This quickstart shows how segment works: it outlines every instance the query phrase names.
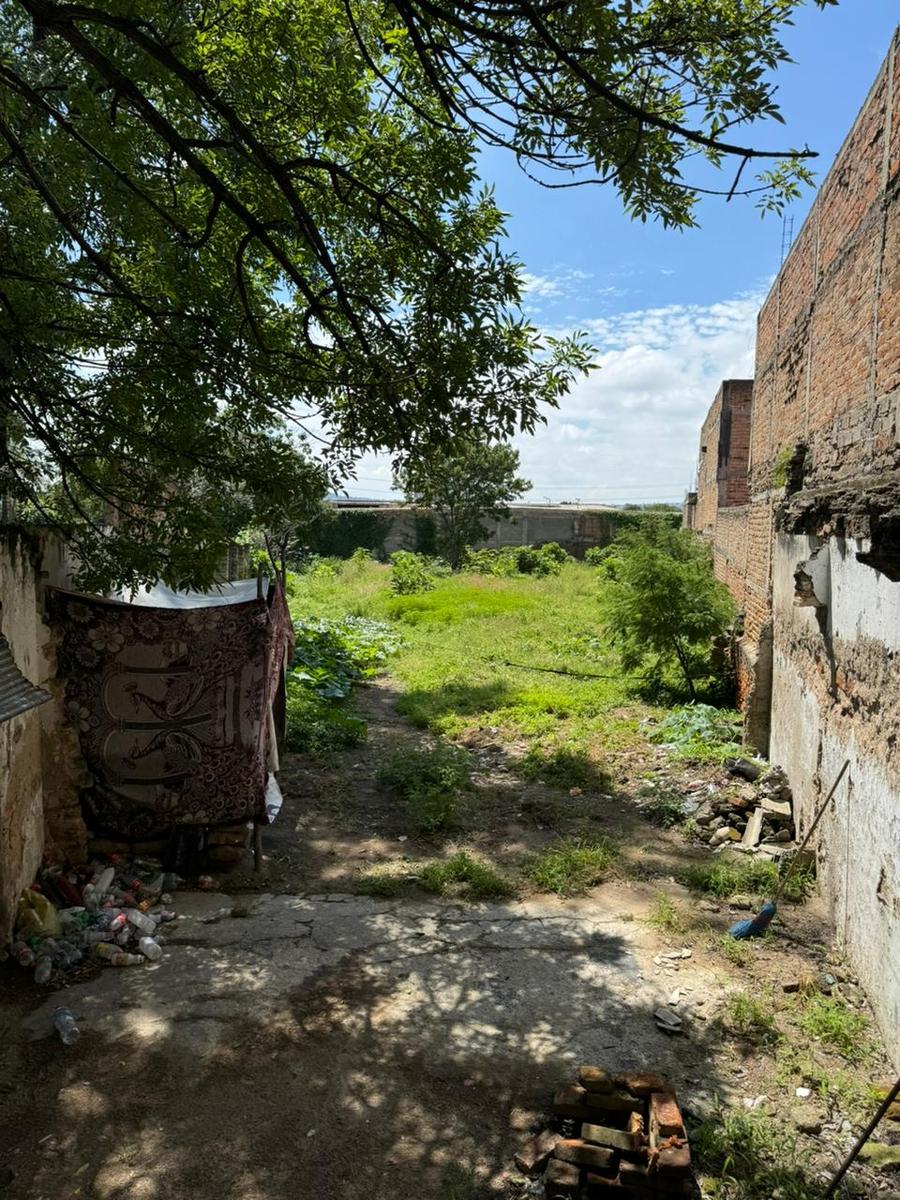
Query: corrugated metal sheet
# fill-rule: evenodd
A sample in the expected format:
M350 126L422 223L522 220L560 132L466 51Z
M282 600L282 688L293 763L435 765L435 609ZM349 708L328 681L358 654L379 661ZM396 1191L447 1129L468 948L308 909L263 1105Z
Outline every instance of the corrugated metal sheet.
M30 683L19 670L14 662L7 639L0 633L0 722L8 721L15 716L50 700L51 696L46 692Z

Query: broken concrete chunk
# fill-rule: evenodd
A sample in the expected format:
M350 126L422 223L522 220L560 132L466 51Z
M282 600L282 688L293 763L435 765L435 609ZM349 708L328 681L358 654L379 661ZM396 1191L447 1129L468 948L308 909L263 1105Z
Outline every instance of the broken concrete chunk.
M515 1164L525 1175L535 1175L540 1173L553 1152L560 1139L560 1135L549 1130L545 1130L526 1141L515 1156Z
M792 817L792 807L790 803L772 798L767 795L762 795L760 799L762 807L765 813L787 818Z
M741 836L737 829L732 826L726 825L716 830L710 839L710 846L716 846L721 845L729 841L741 841Z
M759 843L762 831L763 817L763 807L757 806L749 818L741 840L744 847L755 847Z
M612 1077L607 1071L602 1068L594 1066L582 1066L579 1070L579 1084L589 1092L609 1092L613 1090L614 1084Z

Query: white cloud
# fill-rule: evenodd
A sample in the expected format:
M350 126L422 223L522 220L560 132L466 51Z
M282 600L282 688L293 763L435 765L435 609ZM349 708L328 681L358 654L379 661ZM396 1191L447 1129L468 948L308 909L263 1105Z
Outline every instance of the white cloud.
M697 457L701 423L723 378L751 378L757 313L764 296L763 292L705 305L675 305L631 311L579 321L595 345L597 370L577 385L532 437L519 436L514 441L521 454L522 474L534 483L528 499L619 503L679 499L692 480ZM383 496L390 494L390 467L383 457L369 455L360 462L357 481L346 486L352 495Z

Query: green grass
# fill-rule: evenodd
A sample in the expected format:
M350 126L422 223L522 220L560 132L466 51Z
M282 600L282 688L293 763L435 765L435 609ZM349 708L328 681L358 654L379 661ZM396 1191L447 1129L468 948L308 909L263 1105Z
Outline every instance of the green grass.
M641 809L642 815L653 823L668 828L681 823L685 819L686 813L682 795L674 790L665 788L651 788L645 785L641 790L641 795L647 798Z
M397 750L378 770L377 780L403 800L416 827L423 833L444 833L460 828L464 821L470 802L472 763L471 756L459 747L444 742L432 747L408 747Z
M608 770L581 751L565 746L550 747L533 746L527 753L521 765L522 773L529 779L536 779L553 786L566 789L577 788L590 791L606 791L612 783Z
M606 837L589 838L585 837L562 841L542 852L531 856L524 865L523 873L539 890L567 896L580 893L602 881L618 854L617 847Z
M753 952L747 941L738 940L726 934L716 940L715 945L729 962L734 966L745 967L753 960Z
M680 873L679 879L693 890L723 898L740 893L763 897L771 895L777 886L778 874L775 864L767 860L738 861L720 859L692 864Z
M662 933L673 934L684 934L688 929L688 923L681 908L660 891L656 893L653 908L648 916L643 921Z
M823 1189L811 1179L799 1164L802 1160L793 1132L763 1113L743 1113L723 1112L691 1131L691 1143L694 1162L704 1180L704 1195L723 1200L819 1200Z
M729 994L724 1001L720 1015L721 1022L729 1030L748 1040L757 1041L772 1041L776 1034L775 1018L772 1000L767 996L756 997L745 991L737 991Z
M597 573L582 564L565 563L559 576L498 578L462 574L437 580L434 590L421 595L394 597L389 591L390 568L372 562L339 566L333 575L312 573L298 576L290 607L296 616L340 616L346 613L396 621L404 642L388 665L405 689L397 708L416 725L454 738L468 731L485 731L500 744L526 740L538 778L554 775L559 786L601 788L605 785L604 761L607 754L642 744L641 720L663 713L637 700L615 652L600 639Z
M806 997L797 1022L800 1028L807 1036L833 1050L848 1060L863 1062L870 1057L872 1050L869 1035L869 1022L865 1015L847 1006L842 1000L822 995Z
M407 877L384 870L374 870L357 881L355 889L358 893L385 899L397 898L406 892L409 881Z
M448 859L434 861L426 865L420 872L419 881L425 891L441 895L452 893L473 901L506 898L516 893L513 885L485 862L461 850Z

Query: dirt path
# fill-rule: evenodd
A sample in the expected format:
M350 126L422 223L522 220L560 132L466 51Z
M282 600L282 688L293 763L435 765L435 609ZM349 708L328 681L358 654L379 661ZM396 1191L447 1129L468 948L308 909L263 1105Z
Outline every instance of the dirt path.
M530 896L503 904L468 906L419 898L385 901L352 894L361 875L374 864L444 854L447 846L410 835L407 816L373 781L378 762L398 744L425 736L397 717L389 680L359 696L370 723L370 741L321 768L291 758L284 765L285 811L266 837L266 873L222 877L230 894L183 893L175 899L180 918L161 964L101 975L40 1001L20 983L4 1008L1 1108L9 1200L398 1200L469 1200L523 1196L510 1162L517 1144L546 1111L549 1091L586 1059L617 1069L652 1067L667 1072L696 1116L714 1112L718 1100L743 1112L764 1094L775 1113L789 1120L799 1075L775 1082L773 1053L721 1024L722 1003L737 989L781 1003L781 983L823 971L828 930L815 905L788 912L778 937L751 948L742 966L724 958L718 938L736 914L725 904L698 904L670 877L675 868L707 852L645 822L631 801L648 764L622 762L614 797L585 800L521 781L507 748L478 746L478 817L464 839L503 866L589 821L626 844L625 871L579 899ZM821 1115L821 1135L800 1135L798 1155L814 1178L832 1164L853 1134L838 1104L812 1099L806 1112ZM76 1010L84 1035L67 1049L51 1034L51 1009L62 1001ZM667 932L646 922L661 893L679 908L684 924ZM683 1016L685 1035L673 1039L659 1030L651 1014L662 1005Z

